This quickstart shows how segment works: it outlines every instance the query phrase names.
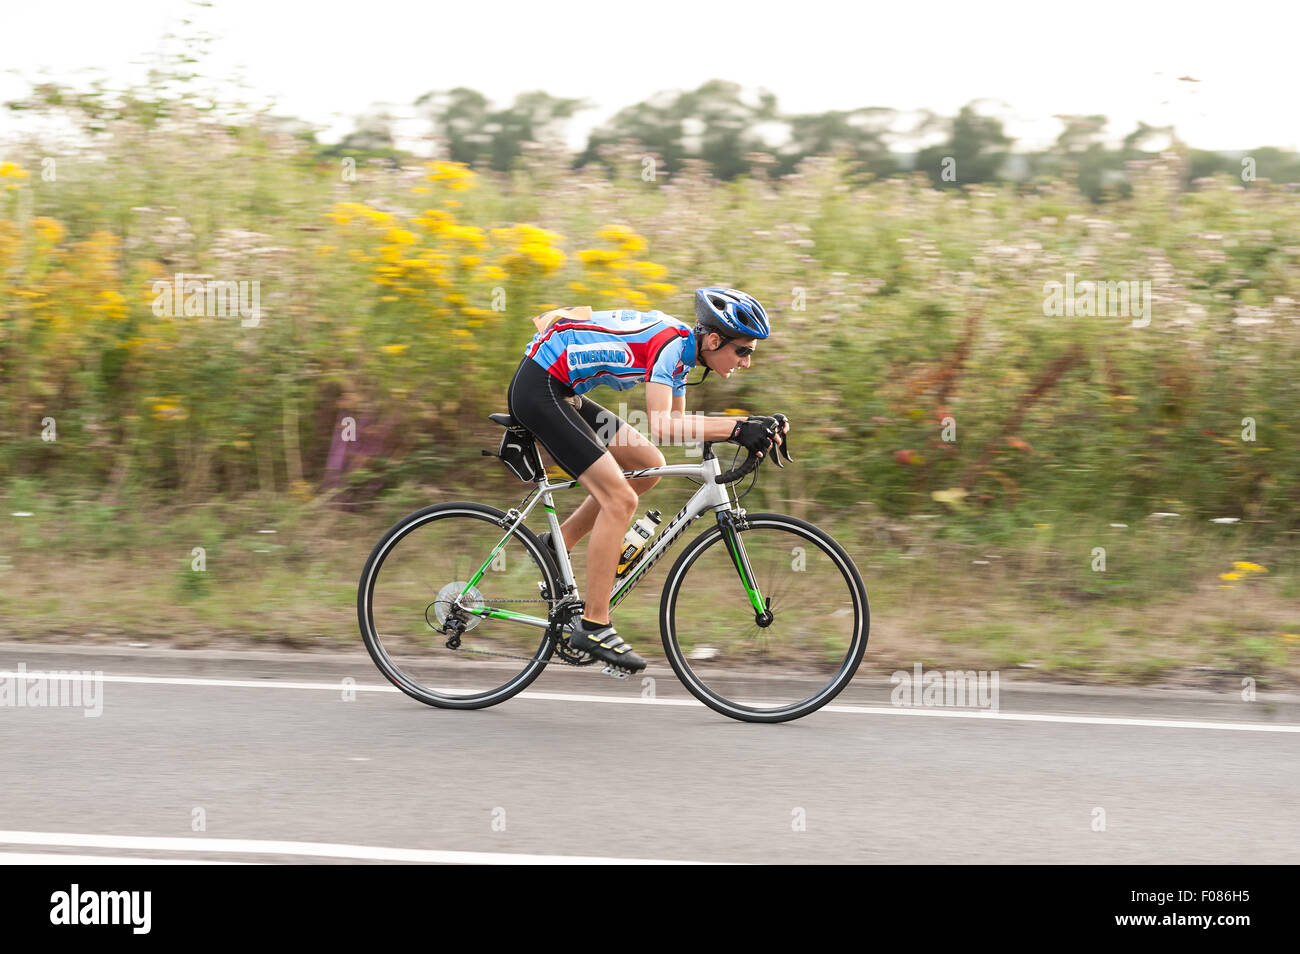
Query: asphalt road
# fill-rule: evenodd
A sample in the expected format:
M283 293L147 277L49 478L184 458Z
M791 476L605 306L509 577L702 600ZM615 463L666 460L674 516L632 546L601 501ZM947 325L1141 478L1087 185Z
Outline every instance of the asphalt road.
M1263 693L1248 703L1237 693L1023 686L1003 680L997 714L892 707L887 675L865 668L833 706L793 723L769 726L737 723L693 702L666 667L652 666L656 698L645 700L639 680L614 681L593 670L546 672L526 694L486 711L444 711L423 706L389 687L365 656L136 650L96 651L15 643L0 645L0 671L103 671L102 712L89 718L82 707L0 705L0 740L7 768L0 792L0 861L138 859L320 863L562 860L568 858L717 862L1044 863L1295 863L1300 861L1300 822L1294 808L1300 778L1300 698Z

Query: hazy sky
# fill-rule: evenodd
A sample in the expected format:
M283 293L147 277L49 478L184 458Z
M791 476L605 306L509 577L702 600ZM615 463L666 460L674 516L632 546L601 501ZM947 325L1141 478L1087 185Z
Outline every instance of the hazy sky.
M979 96L1006 103L995 110L1022 147L1046 145L1061 131L1053 113L1103 113L1111 119L1107 132L1118 140L1141 120L1156 125L1176 124L1182 138L1200 148L1245 149L1267 144L1300 150L1300 112L1297 108L1300 2L1191 2L949 3L931 0L869 4L837 0L732 3L703 0L488 2L392 2L307 4L282 0L220 0L200 11L182 0L63 0L5 4L0 50L0 101L27 88L10 72L84 82L86 67L100 67L116 82L139 78L187 11L217 38L202 71L216 79L239 77L258 94L276 99L277 111L327 126L322 138L333 141L352 127L349 118L379 101L403 108L427 91L468 85L502 104L529 88L597 102L572 125L570 141L580 145L591 125L662 89L691 89L715 77L774 92L787 113L879 106L950 114ZM0 115L0 135L15 128L15 118Z

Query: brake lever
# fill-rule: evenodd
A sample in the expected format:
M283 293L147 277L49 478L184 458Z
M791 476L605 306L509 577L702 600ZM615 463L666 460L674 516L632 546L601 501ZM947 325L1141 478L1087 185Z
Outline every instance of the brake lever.
M778 467L784 469L784 465L780 463L780 459L783 454L787 461L794 461L788 450L788 434L784 431L785 426L788 422L788 418L783 414L778 413L772 416L777 420L779 429L781 436L781 442L776 448L776 452L772 458L776 463Z

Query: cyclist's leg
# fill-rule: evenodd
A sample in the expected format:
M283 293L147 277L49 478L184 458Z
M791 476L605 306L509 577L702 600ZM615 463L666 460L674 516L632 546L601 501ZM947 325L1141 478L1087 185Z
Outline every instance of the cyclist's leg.
M638 498L613 456L605 449L596 433L573 404L582 402L564 384L531 359L524 359L509 388L508 401L512 415L534 434L560 466L575 477L594 499L598 509L588 550L588 572L585 616L594 622L608 622L608 595L612 589L623 538L636 511Z
M663 455L655 445L615 414L584 395L579 413L590 425L622 470L627 470L663 466L666 462ZM601 507L596 496L588 496L561 526L566 548L570 550L593 528ZM661 477L630 479L628 483L639 497L655 486Z
M608 597L613 587L624 537L636 511L638 499L613 456L606 452L578 476L579 483L590 493L599 506L588 547L586 602L584 616L593 622L609 623Z

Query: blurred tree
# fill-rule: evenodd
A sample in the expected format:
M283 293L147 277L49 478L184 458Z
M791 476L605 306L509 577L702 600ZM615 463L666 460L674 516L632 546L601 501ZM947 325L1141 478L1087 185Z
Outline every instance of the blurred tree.
M1127 195L1131 190L1123 175L1123 158L1113 150L1108 150L1104 140L1108 117L1098 114L1086 115L1059 115L1055 117L1063 122L1064 128L1050 151L1036 166L1036 171L1046 174L1058 173L1073 180L1078 190L1095 202L1101 201L1107 187L1122 195Z
M394 116L381 106L375 105L355 120L354 130L342 138L339 143L322 150L321 155L326 157L349 156L361 159L368 158L385 158L396 160L399 156L393 133Z
M885 177L899 170L898 162L889 149L890 127L897 114L895 110L877 107L867 107L852 110L790 116L786 121L790 131L789 140L778 151L780 174L790 173L800 160L808 156L841 153L850 156L855 172L868 172L878 177Z
M1014 140L1005 135L1000 120L978 114L973 101L962 107L958 115L950 120L940 120L950 131L948 139L945 143L923 149L918 153L916 168L929 174L936 187L951 187L995 179L1008 156L1008 148ZM944 164L946 159L954 160L949 164ZM945 175L946 169L951 169L952 173Z
M470 164L487 164L499 171L507 171L521 154L523 143L562 138L566 124L577 112L592 107L586 100L555 97L543 91L520 93L510 107L495 110L486 96L474 90L459 87L451 90L426 93L416 100L415 107L430 122L434 135L445 142L449 160Z
M776 96L769 92L760 90L756 106L745 102L739 84L711 79L693 92L666 91L620 111L590 135L586 149L579 159L579 165L600 160L600 147L630 139L641 143L647 150L662 157L670 173L677 171L683 158L700 158L710 162L714 176L729 179L748 171L747 153L770 151L757 127L778 120Z

